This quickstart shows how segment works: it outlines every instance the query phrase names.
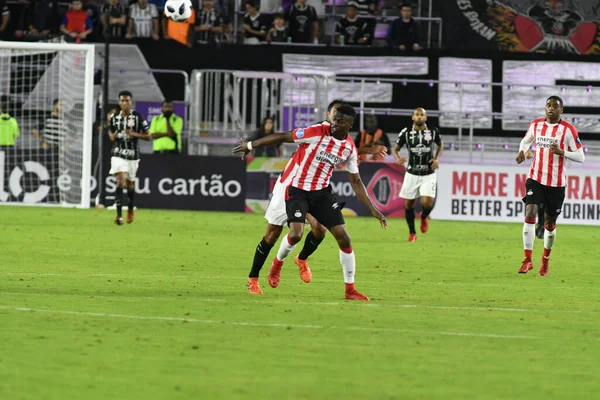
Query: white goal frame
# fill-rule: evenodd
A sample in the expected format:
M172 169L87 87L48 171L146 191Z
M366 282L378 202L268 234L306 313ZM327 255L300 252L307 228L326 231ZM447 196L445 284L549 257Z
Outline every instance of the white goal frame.
M58 51L76 51L85 53L85 74L83 102L83 122L82 159L81 202L78 204L70 204L69 207L84 208L90 208L90 193L92 174L92 141L94 117L95 112L93 104L94 94L95 45L90 44L51 43L33 42L20 42L0 41L0 51L7 50ZM63 204L31 203L9 202L0 202L1 205L58 206L66 206Z

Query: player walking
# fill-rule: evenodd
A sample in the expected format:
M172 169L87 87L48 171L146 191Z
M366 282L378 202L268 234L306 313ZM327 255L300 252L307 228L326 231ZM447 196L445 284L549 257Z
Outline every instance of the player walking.
M401 148L406 145L408 152L408 164L399 196L405 199L405 218L409 228L409 242L415 242L417 238L415 228L415 204L417 197L421 197L422 209L420 227L421 233L426 233L428 229L428 217L432 210L436 196L437 184L437 178L435 170L439 167L439 160L443 147L441 136L438 128L430 127L426 124L427 118L426 111L422 108L416 108L412 114L413 126L405 128L400 132L393 153L399 164L404 164L407 158L399 155ZM434 157L433 148L434 142L437 148Z
M522 140L516 162L520 165L525 159L525 153L535 140L535 153L526 183L526 196L522 199L526 204L526 214L522 233L525 257L518 272L526 273L533 268L531 259L535 235L535 226L539 203L544 205L544 250L539 271L539 276L548 276L549 258L556 234L556 221L561 211L565 196L565 188L567 181L565 159L581 163L586 159L577 132L574 126L561 119L561 115L563 111L563 100L557 96L551 96L546 100L545 111L546 117L532 121L526 134Z
M286 205L287 217L290 227L290 232L287 236L288 246L294 246L303 237L306 214L309 213L332 233L338 243L346 288L345 298L352 300L370 300L354 288L355 260L350 238L345 228L344 219L339 205L335 200L329 182L335 168L338 164L346 163L352 186L361 202L371 210L372 215L378 218L383 227L387 229L387 222L384 216L372 203L368 196L359 174L358 165L358 152L348 132L354 123L356 113L353 107L344 104L332 111L331 124L319 124L303 129L296 129L291 132L271 135L251 142L242 141L232 152L248 154L255 147L281 144L285 142L294 142L302 144L297 152L299 164L293 173L291 183L286 192Z

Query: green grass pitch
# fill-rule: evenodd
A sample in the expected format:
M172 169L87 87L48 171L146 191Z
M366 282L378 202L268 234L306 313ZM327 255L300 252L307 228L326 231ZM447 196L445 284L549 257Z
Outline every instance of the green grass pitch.
M261 279L264 296L249 296L246 283L255 247L264 233L265 222L261 215L139 210L134 224L116 227L110 211L0 207L0 399L550 399L594 399L600 391L600 316L599 228L559 225L548 278L537 277L543 242L535 240L535 269L523 277L516 272L522 259L521 225L432 221L429 232L410 245L404 220L390 220L387 232L373 218L347 218L357 260L356 288L373 299L370 303L345 301L338 251L330 235L310 260L314 281L304 285L291 258L284 264L280 287L272 290L265 279L271 262L267 261Z

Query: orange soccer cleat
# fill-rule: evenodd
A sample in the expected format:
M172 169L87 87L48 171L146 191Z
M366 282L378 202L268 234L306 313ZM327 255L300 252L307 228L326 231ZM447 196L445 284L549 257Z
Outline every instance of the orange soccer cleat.
M259 283L258 278L248 278L248 290L250 294L255 294L262 295L263 293L262 289L260 287Z
M519 270L518 269L518 273L523 274L527 273L529 270L533 269L531 259L527 258L526 257L523 261L521 266Z
M542 256L540 267L538 274L541 276L548 276L549 270L549 258L543 257Z
M369 298L358 292L359 291L353 290L349 291L347 290L345 294L345 298L348 300L352 300L369 301Z
M312 274L310 268L309 268L307 260L301 260L300 261L299 256L298 254L295 258L295 262L299 268L300 278L306 283L310 283L312 279Z
M426 233L428 231L429 223L428 224L429 217L424 218L426 219L421 218L420 227L420 229L422 233Z
M408 238L408 242L412 242L411 243L416 241L417 237L416 233L411 233Z
M281 269L283 265L283 261L279 261L276 256L273 261L268 275L268 279L269 285L273 288L277 288L278 286L280 281L280 277Z
M128 209L127 214L127 223L130 224L134 221L134 209Z

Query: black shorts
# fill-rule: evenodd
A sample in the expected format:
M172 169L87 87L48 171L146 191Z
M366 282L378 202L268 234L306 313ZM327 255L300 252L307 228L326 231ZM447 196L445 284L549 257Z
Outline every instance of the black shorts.
M320 223L329 229L335 226L344 224L345 222L341 210L343 206L337 202L330 186L324 189L316 191L306 191L290 186L288 189L288 196L286 200L286 208L288 220L288 224L294 222L304 223L306 214L309 213Z
M527 204L544 205L545 214L554 217L560 216L565 197L565 187L552 187L543 185L532 179L528 179L526 182L526 195L522 200Z

